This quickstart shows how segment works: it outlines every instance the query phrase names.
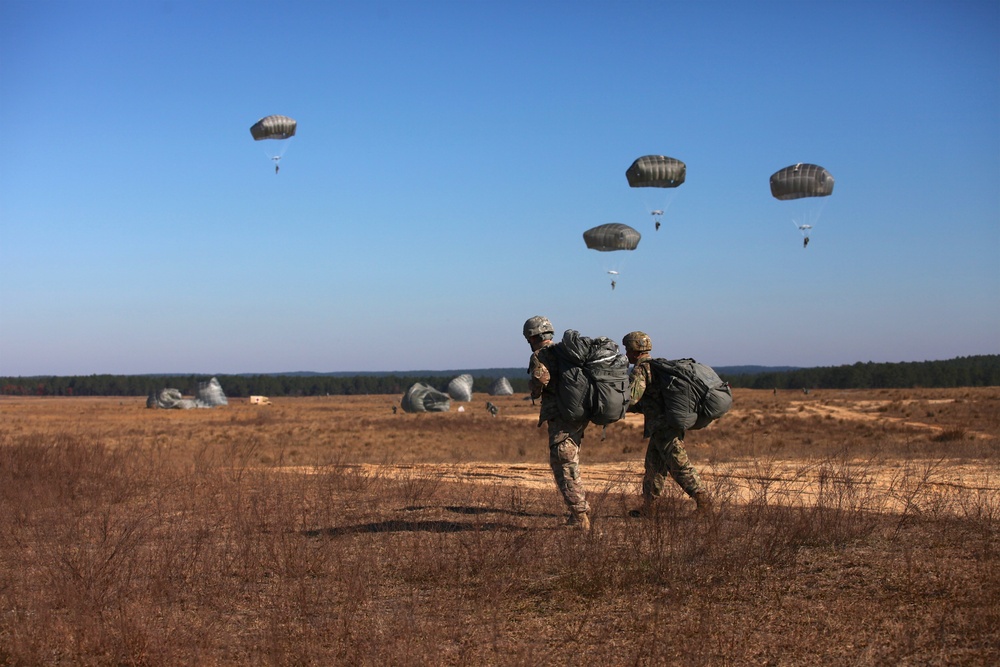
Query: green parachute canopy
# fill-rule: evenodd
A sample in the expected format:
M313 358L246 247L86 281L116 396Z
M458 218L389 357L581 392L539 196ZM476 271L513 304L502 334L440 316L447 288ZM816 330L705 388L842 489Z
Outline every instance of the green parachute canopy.
M799 163L777 171L770 178L770 188L773 197L779 200L791 200L808 197L822 197L831 195L834 188L834 177L824 168L814 164Z
M280 115L271 115L260 119L249 129L255 141L270 139L282 140L290 138L295 135L297 127L297 122L293 119L289 117Z
M630 226L620 223L607 223L589 229L582 234L588 248L604 252L624 250L635 250L641 238L641 234Z
M625 173L630 187L647 187L674 188L684 183L686 176L686 167L685 163L677 159L661 155L646 155L635 160Z

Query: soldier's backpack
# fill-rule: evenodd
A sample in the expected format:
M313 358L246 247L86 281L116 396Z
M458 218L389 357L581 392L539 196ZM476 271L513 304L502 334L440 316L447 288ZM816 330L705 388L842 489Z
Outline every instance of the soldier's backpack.
M605 426L624 418L629 402L628 358L619 352L618 345L612 340L606 337L591 338L582 336L575 330L566 330L561 343L553 346L559 366L558 405L562 418L571 421L588 420L595 424Z
M713 369L692 359L669 360L657 358L650 361L654 381L660 389L660 394L663 398L665 415L674 427L684 430L695 430L703 428L724 415L731 408L733 397L729 383L723 381Z

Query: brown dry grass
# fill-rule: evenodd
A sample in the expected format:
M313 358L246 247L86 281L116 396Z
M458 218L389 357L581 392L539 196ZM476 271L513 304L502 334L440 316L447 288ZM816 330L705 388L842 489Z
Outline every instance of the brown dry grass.
M785 665L996 664L1000 658L1000 570L997 566L997 530L1000 513L1000 387L983 389L792 393L737 391L734 412L707 430L689 434L689 452L721 503L717 513L698 518L675 488L653 519L631 519L644 445L636 420L589 432L583 446L583 472L594 508L594 530L586 535L562 528L563 508L548 473L544 430L534 428L534 408L524 398L476 396L463 413L393 415L394 396L281 399L261 408L239 401L215 410L159 411L145 409L144 400L0 398L0 655L0 665L489 664ZM500 405L500 418L488 416L486 399Z

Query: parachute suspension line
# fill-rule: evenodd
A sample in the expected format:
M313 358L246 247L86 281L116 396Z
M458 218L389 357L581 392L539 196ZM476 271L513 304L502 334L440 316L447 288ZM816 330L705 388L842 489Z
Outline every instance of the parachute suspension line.
M815 224L819 221L828 202L826 197L818 202L814 198L801 201L797 204L802 207L797 216L792 219L793 225L802 233L804 237L808 237Z

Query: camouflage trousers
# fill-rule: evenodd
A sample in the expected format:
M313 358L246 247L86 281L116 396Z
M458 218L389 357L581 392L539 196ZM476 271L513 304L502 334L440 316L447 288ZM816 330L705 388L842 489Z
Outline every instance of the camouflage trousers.
M557 485L568 508L576 514L587 513L589 509L580 475L580 448L587 422L571 423L557 419L548 421L549 447L549 462Z
M684 431L666 428L655 431L649 439L644 464L645 469L642 486L643 497L650 499L658 497L662 494L666 475L669 474L690 497L704 488L697 472L691 464L683 442Z

